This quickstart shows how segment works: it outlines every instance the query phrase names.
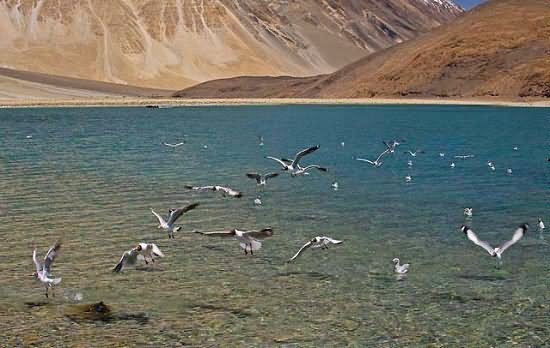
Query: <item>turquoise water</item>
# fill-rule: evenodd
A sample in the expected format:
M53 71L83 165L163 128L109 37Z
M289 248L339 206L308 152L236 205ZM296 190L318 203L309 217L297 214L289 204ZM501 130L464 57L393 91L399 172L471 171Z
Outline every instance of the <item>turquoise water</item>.
M437 106L380 106L354 107L302 106L159 108L1 109L0 119L0 276L0 346L95 346L318 347L550 347L549 236L536 230L538 216L550 224L550 113L547 109ZM297 178L281 175L261 190L243 174L250 171L267 172L278 168L265 155L289 157L299 149L316 144L322 147L304 161L329 167L329 173L312 172L310 176ZM32 244L38 245L41 256L58 237L64 240L63 252L54 265L54 274L63 277L55 298L46 301L41 286L32 278ZM525 238L506 252L501 267L457 230L464 222L463 207L474 207L474 217L467 221L482 238L495 245L509 238L518 224L529 221L531 229ZM202 237L190 232L237 228L252 229L273 226L275 233L254 256L245 256L236 241ZM141 265L114 276L111 271L122 253L142 241L155 241L167 256L152 266ZM160 211L198 201L202 205L181 218L183 229L172 241L158 229L150 208ZM82 294L82 303L105 302L117 316L111 321L69 319L75 294ZM284 263L306 241L320 234L344 240L344 244L326 251L308 250L292 264ZM378 169L352 159L353 155L374 159L384 148L382 139L403 138L407 142ZM183 185L221 184L242 190L243 199L227 199L215 194L199 194L184 190ZM394 256L412 264L409 275L398 280L391 270ZM409 169L404 150L423 149ZM184 139L186 144L174 150L161 144ZM456 154L475 154L470 160L452 159ZM252 201L259 193L264 205L254 206ZM264 136L265 147L258 146L257 135ZM333 180L339 181L339 191L330 188ZM485 162L492 161L497 169L493 173ZM412 183L405 183L405 175L412 175Z

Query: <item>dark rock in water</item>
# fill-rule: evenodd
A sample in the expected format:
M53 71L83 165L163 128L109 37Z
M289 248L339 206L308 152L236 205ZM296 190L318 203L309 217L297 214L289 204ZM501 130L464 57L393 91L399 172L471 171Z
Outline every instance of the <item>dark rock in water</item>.
M100 321L104 322L121 321L135 321L140 324L144 324L149 321L149 317L143 313L114 313L108 305L101 301L97 303L89 304L72 305L65 308L65 316L76 322L87 321Z
M25 305L29 308L41 307L46 305L50 303L46 301L33 302L35 301L28 301L30 302L25 302Z

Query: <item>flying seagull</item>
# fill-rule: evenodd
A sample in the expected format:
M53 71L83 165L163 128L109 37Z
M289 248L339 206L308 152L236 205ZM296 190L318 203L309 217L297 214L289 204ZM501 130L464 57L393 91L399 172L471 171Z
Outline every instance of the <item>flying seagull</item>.
M526 223L519 226L514 233L511 240L506 241L496 248L492 248L489 243L486 242L479 239L475 233L466 225L461 226L460 230L467 235L468 239L469 239L475 244L481 247L488 252L491 256L495 256L499 259L501 259L503 253L509 248L523 238L529 227L530 226Z
M242 193L239 191L237 191L227 187L217 185L203 186L195 186L185 185L184 187L187 189L196 191L201 192L206 192L210 191L221 192L224 197L229 196L229 197L238 198L242 197Z
M354 158L358 161L361 161L366 162L374 166L375 167L380 167L383 163L381 160L382 157L390 151L387 149L381 153L376 159L377 160L372 161L368 159L360 158Z
M329 237L323 236L317 236L312 239L303 245L298 251L288 262L292 262L294 260L305 250L311 247L314 248L328 249L330 244L340 244L344 241L338 240L336 240Z
M292 172L299 169L299 163L302 158L314 152L320 148L320 145L315 145L317 146L310 147L302 150L297 153L296 154L293 160L289 160L281 159L270 156L266 156L267 159L273 160L277 162L282 166L282 170Z
M164 145L172 148L176 148L184 144L184 142L181 142L176 144L166 143L165 141Z
M238 241L240 246L244 251L245 255L249 253L253 256L253 252L258 250L262 248L262 243L261 239L273 236L273 230L270 228L265 228L258 231L251 231L239 230L235 228L227 231L221 231L205 232L195 231L195 232L206 236L229 237L234 237Z
M395 273L402 274L404 274L408 272L410 265L409 263L406 263L402 265L401 266L399 258L395 258L392 260L395 264L394 269Z
M410 156L415 157L418 155L416 154L422 154L426 152L418 150L412 151L413 150L409 150L404 152L405 154L409 154Z
M37 270L34 274L39 281L44 285L46 291L45 296L49 297L48 291L51 287L52 291L52 295L55 296L53 287L61 282L62 278L52 278L50 273L51 267L56 258L59 254L59 251L61 247L61 243L58 241L49 249L45 256L43 264L38 260L37 254L37 250L38 249L34 248L33 253L33 261Z
M164 255L155 243L140 243L135 247L128 251L124 252L120 260L117 264L112 271L118 273L122 271L124 267L130 266L135 264L139 260L143 260L147 264L150 262L154 262L154 258L160 258L164 257Z
M276 177L280 174L276 173L268 173L263 175L256 173L247 173L246 175L248 178L256 180L257 185L265 185L267 181L268 180L272 178Z
M167 220L163 220L165 219L157 213L151 208L151 212L156 216L159 222L158 229L162 228L164 231L168 232L169 239L174 237L174 232L180 231L182 227L181 226L175 227L174 224L184 213L194 209L200 204L198 203L195 203L179 208L173 208L169 209Z

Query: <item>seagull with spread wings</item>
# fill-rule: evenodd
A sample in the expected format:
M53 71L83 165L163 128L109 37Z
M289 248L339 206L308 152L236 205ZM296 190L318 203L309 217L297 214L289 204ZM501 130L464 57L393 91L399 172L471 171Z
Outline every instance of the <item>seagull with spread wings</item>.
M200 186L196 186L187 185L183 186L187 189L192 190L199 192L207 192L212 191L217 192L221 192L224 197L228 196L234 198L241 198L242 196L242 192L227 187L216 185Z
M263 175L256 173L247 173L246 175L248 178L256 180L257 185L266 185L267 180L271 179L278 176L280 174L276 173L268 173Z
M53 287L61 282L62 278L53 278L50 273L52 265L59 253L62 244L58 241L49 249L45 256L43 264L38 259L37 254L37 250L38 249L34 248L33 253L33 261L37 270L34 274L39 281L43 284L46 290L45 296L49 298L49 289L52 288L52 295L55 296Z
M479 239L477 235L466 225L462 225L460 229L467 237L471 241L478 246L482 248L487 251L490 256L495 257L495 256L499 259L501 259L503 253L509 248L523 238L529 227L530 226L526 223L519 226L514 233L511 240L506 241L499 246L494 248L487 242Z
M299 169L299 163L302 158L314 152L320 148L320 145L315 145L317 146L310 147L302 150L297 153L296 154L293 160L289 160L281 159L270 156L266 156L266 158L277 162L282 166L282 170L286 171L293 172Z
M337 245L342 243L343 241L339 240L336 240L329 237L323 236L318 236L313 238L302 246L291 259L286 262L291 262L295 260L303 251L311 247L314 248L320 248L326 250L329 248L329 245Z
M117 264L113 269L113 272L120 273L125 267L133 265L139 260L143 260L147 264L150 262L154 262L155 258L161 258L165 256L155 243L140 243L135 247L128 251L124 252L120 260Z
M374 166L375 167L380 167L383 163L383 161L381 160L383 156L390 152L390 151L391 150L387 149L381 153L374 161L368 159L360 158L354 158L358 161L366 162Z
M249 251L252 256L254 251L261 249L262 245L262 239L273 236L273 230L270 228L266 228L256 231L250 231L240 230L235 228L227 231L221 231L205 232L195 231L195 232L205 236L222 237L227 237L234 238L238 241L240 246L244 251L245 255L249 253Z
M175 227L174 225L177 220L185 213L196 208L200 203L195 203L179 208L173 208L169 209L169 214L167 220L166 220L151 208L152 215L155 215L159 222L158 229L162 228L164 231L168 232L169 239L174 237L174 232L180 231L182 227L181 226Z

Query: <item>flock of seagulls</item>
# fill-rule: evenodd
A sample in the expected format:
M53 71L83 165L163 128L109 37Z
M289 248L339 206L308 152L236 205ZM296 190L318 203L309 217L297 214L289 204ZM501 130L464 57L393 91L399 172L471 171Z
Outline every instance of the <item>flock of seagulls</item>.
M227 230L206 232L194 230L193 232L206 237L218 237L235 239L246 255L252 255L262 248L262 244L265 239L273 236L274 232L272 228L264 228L257 230L243 230L236 228ZM54 286L59 284L63 278L54 278L51 273L52 264L58 256L61 248L61 242L56 242L47 252L43 262L39 261L35 247L32 255L36 270L34 275L43 285L46 291L45 296L49 297L50 290L55 297ZM320 149L320 144L299 151L290 159L268 156L264 157L275 162L280 166L281 171L289 173L291 177L310 175L309 171L313 169L323 172L328 172L327 168L317 164L301 165L305 157ZM134 248L123 253L119 261L115 266L113 272L118 273L142 260L145 264L154 263L157 258L164 258L164 254L155 243L138 243ZM495 257L500 261L504 252L523 238L529 229L529 225L525 222L515 230L511 239L506 241L497 247L493 247L487 242L480 239L474 231L467 225L462 225L459 230L465 234L468 240L485 250L491 257ZM158 228L167 233L169 239L175 239L175 233L182 229L182 225L176 225L177 221L186 213L199 207L200 203L194 203L182 207L169 209L165 218L151 208L151 212L158 221ZM325 236L317 236L305 242L300 248L287 262L293 262L308 248L326 250L333 245L340 245L344 241ZM217 185L196 186L184 185L184 188L200 193L209 192L219 192L223 197L240 198L244 195L239 191L228 187ZM403 141L395 139L388 142L383 141L385 148L374 160L356 157L355 160L368 163L377 168L382 166L384 156L392 155ZM255 181L258 187L264 187L269 180L278 177L281 173L271 172L264 174L254 172L246 174L246 177ZM394 272L401 277L409 272L410 263L401 264L400 258L393 258ZM465 207L464 212L465 219L471 219L473 215L473 207ZM186 142L173 143L162 143L166 146L174 149L181 146ZM415 150L404 151L413 158L425 151ZM458 159L466 159L476 157L471 154L453 156ZM545 229L544 222L539 217L538 226L540 233ZM255 205L262 205L261 197L257 196L253 201ZM331 185L334 190L338 190L339 186L337 181L333 181ZM263 136L258 136L259 146L264 146L264 140ZM493 163L488 160L487 165L491 170L495 170ZM406 175L405 182L412 182L412 176ZM408 166L412 168L412 160L408 160ZM439 157L445 157L445 153L440 152ZM455 168L455 163L451 161L451 167ZM506 172L512 174L511 167ZM340 145L344 147L344 141Z

